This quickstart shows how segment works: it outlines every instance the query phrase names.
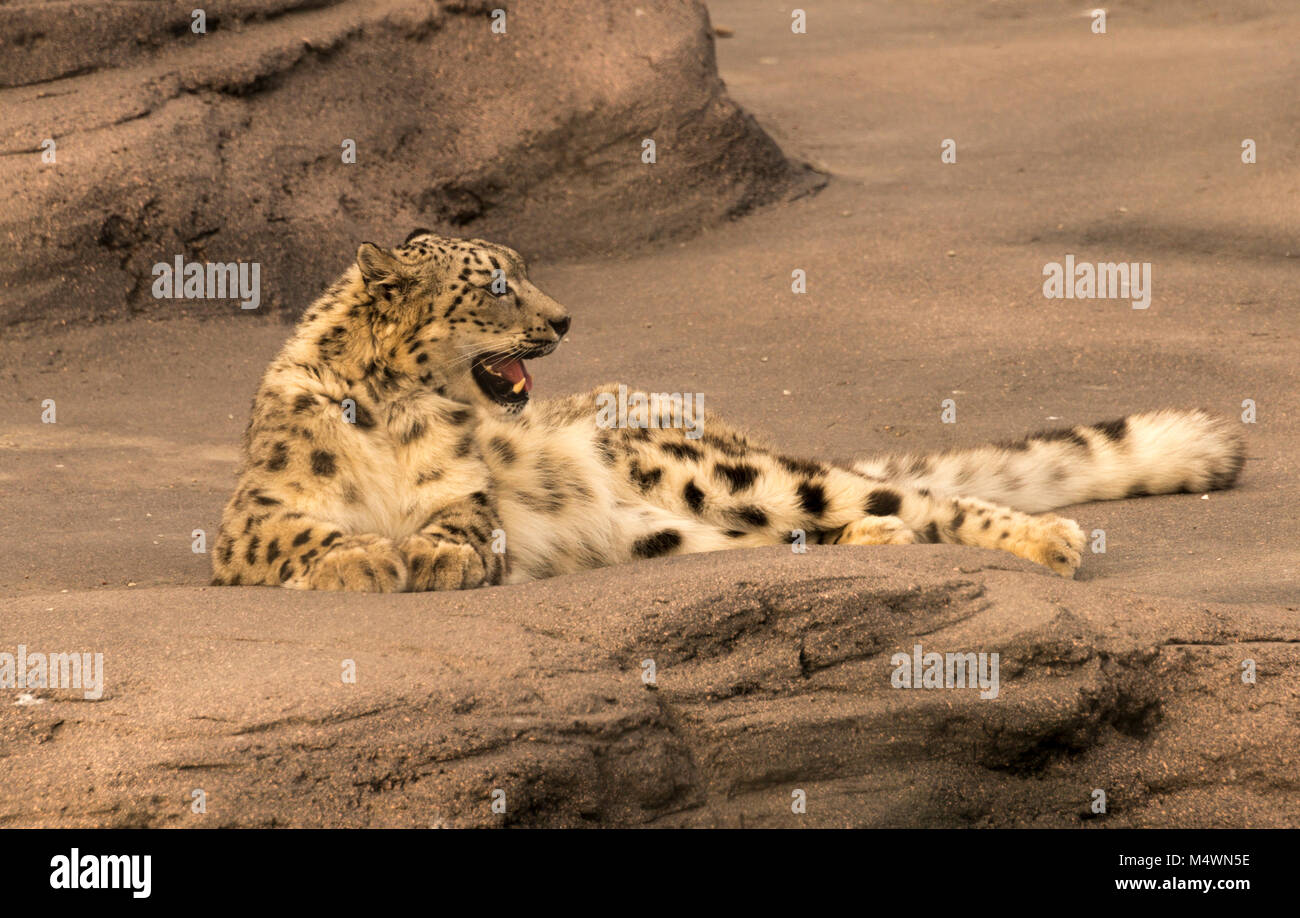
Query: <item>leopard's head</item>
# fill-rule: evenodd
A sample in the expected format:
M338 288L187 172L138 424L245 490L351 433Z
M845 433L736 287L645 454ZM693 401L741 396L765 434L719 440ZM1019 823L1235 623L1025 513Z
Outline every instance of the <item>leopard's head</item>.
M529 281L524 260L512 249L479 239L467 240L443 237L417 229L395 250L364 242L358 250L356 263L360 279L399 339L394 358L397 368L445 391L449 396L488 409L517 414L529 400L533 380L523 361L546 356L556 349L571 324L568 311Z

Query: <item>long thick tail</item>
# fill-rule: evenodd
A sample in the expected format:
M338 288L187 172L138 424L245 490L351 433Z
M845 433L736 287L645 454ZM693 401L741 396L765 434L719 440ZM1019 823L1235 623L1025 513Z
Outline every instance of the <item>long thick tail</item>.
M978 498L1033 513L1082 502L1181 492L1195 492L1232 487L1244 463L1244 439L1224 421L1201 411L1159 410L1086 426L1040 432L1017 442L948 451L927 456L879 457L855 463L855 471L938 493Z

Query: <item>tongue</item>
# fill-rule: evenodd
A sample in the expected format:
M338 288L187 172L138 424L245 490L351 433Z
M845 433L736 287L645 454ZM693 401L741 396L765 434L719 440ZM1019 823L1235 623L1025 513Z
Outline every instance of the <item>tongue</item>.
M504 378L514 385L518 385L520 379L524 381L523 391L530 392L532 385L532 377L527 371L522 360L515 358L503 358L489 364L489 369L495 374Z

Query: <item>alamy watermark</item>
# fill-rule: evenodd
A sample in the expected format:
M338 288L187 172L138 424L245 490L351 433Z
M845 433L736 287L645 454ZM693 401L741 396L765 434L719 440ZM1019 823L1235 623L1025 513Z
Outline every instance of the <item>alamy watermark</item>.
M996 698L999 692L999 653L952 653L924 652L921 644L915 644L911 655L901 652L894 654L889 662L896 668L891 676L891 685L895 688L917 689L958 688L980 688L980 698L989 699Z
M626 385L620 384L616 394L612 392L600 392L596 396L598 426L605 429L621 428L686 429L686 439L695 440L702 436L703 405L704 393L645 393L637 391L629 392Z
M247 263L194 262L186 263L181 255L176 255L173 264L160 262L153 265L152 273L155 278L152 289L155 299L239 299L241 309L256 309L260 304L260 264L255 262Z
M1151 301L1151 263L1076 263L1073 254L1067 254L1064 263L1050 262L1043 267L1043 295L1049 299L1130 299L1133 309L1147 309Z
M19 644L16 653L0 652L0 689L81 689L85 699L96 700L103 698L103 653L28 653L26 645Z

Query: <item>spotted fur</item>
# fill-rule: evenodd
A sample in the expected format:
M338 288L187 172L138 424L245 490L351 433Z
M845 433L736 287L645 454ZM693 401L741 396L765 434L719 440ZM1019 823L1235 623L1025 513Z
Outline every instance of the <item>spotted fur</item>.
M362 244L355 264L308 309L293 336L267 371L254 400L238 487L226 508L213 560L215 583L378 591L458 589L533 579L645 558L798 541L865 545L945 542L1005 550L1071 577L1081 561L1084 534L1072 520L1030 514L1082 501L1230 487L1243 466L1242 440L1223 423L1201 412L1156 411L1105 423L1041 433L1013 443L931 455L863 460L850 468L784 455L709 413L697 413L693 429L601 426L597 398L617 385L547 402L502 404L476 382L470 366L492 353L543 355L556 347L569 326L568 312L533 285L517 252L480 240L455 240L417 231L395 250Z

